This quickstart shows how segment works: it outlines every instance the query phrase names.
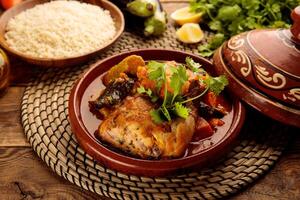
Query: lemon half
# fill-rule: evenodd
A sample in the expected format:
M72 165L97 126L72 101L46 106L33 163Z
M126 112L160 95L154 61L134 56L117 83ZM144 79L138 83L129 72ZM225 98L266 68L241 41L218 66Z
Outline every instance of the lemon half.
M197 43L201 41L204 37L204 34L199 25L200 24L192 23L186 23L180 28L176 31L176 35L177 39L184 43L188 43L192 44L193 43Z
M185 8L181 8L173 12L170 17L178 24L181 25L188 23L199 23L201 21L202 13L198 13L190 12L190 8L188 7L183 7Z

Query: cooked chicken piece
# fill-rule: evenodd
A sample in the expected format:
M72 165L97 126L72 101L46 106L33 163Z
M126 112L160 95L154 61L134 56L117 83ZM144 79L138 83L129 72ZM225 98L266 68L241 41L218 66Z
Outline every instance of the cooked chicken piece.
M100 125L97 137L117 148L142 158L153 158L176 157L182 156L192 138L195 127L195 120L192 114L186 120L180 118L173 120L171 124L163 123L165 124L155 124L152 120L149 112L153 109L153 104L139 95L134 97L128 97L124 100L122 105L118 106Z

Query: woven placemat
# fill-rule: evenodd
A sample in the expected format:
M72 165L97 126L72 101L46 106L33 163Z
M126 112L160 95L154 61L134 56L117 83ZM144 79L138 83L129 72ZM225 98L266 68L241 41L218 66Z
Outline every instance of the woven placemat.
M212 167L167 178L155 178L131 176L108 169L96 162L79 147L75 137L71 130L68 118L68 98L73 84L84 71L88 69L90 63L84 66L62 69L49 69L44 71L31 85L26 88L22 101L22 123L27 138L37 155L60 176L83 188L104 196L116 199L185 199L189 198L202 199L213 199L225 197L242 189L267 172L280 156L287 140L286 128L254 113L255 117L248 117L238 142L231 152L224 157L222 161ZM184 46L176 41L174 37L175 30L170 26L167 32L160 38L145 39L129 32L124 32L120 39L105 53L100 57L102 58L122 52L134 49L151 47L162 48L179 49L196 53L196 46Z

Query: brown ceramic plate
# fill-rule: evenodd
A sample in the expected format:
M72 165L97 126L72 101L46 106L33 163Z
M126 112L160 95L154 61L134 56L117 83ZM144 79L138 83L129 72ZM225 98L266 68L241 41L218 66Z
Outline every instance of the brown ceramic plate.
M201 63L206 70L211 71L212 67L211 63L205 59L194 55L183 52L171 50L147 49L123 53L100 61L93 65L89 71L76 83L71 92L69 100L69 116L72 129L77 138L79 143L83 149L95 159L109 168L130 174L150 176L162 176L178 172L183 169L190 168L194 166L201 167L214 161L222 156L231 145L239 133L244 121L245 111L239 100L233 98L227 94L226 97L228 98L231 109L230 113L223 119L226 123L221 127L217 131L213 136L199 141L193 141L188 150L186 155L180 158L165 160L147 160L135 158L116 151L102 144L95 138L94 134L98 127L101 121L96 118L89 110L88 102L92 96L97 95L104 87L102 83L101 77L106 71L126 57L133 54L142 56L146 60L162 60L160 61L174 60L179 63L183 63L188 55L192 57L196 62Z
M63 67L72 66L83 63L88 60L105 50L115 42L119 38L122 33L124 29L125 22L124 21L124 17L122 13L117 6L110 2L106 0L101 0L97 1L93 0L84 0L84 2L97 5L104 9L108 10L113 18L115 23L116 29L116 34L111 41L107 43L102 47L92 52L87 53L83 55L72 57L56 59L48 59L38 58L26 55L18 51L11 49L8 45L4 37L6 26L9 20L23 11L31 8L39 4L45 3L50 1L48 0L29 0L21 3L3 13L0 18L0 45L9 53L31 64L47 67Z

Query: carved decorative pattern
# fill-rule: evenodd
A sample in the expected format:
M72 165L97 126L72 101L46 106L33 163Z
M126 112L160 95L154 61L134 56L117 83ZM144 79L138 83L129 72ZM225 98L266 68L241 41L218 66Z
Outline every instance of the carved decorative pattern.
M240 71L243 76L246 77L251 73L252 68L252 64L250 60L250 59L245 52L239 49L239 48L243 46L245 42L245 40L240 38L240 35L238 35L234 37L228 42L228 47L232 50L233 50L231 57L231 58L233 62L235 61L244 65L240 69Z
M279 89L283 88L286 84L286 79L283 75L279 73L274 73L272 76L270 73L265 67L262 67L258 65L255 65L256 70L255 70L257 78L259 79L262 84L270 88L275 89Z
M236 36L235 36L231 39L230 39L228 43L228 47L233 50L236 50L244 45L245 41L244 39L240 38L242 36L238 35Z
M287 94L283 94L283 99L286 100L288 99L289 100L293 102L299 101L300 99L300 88L294 88L290 90Z

